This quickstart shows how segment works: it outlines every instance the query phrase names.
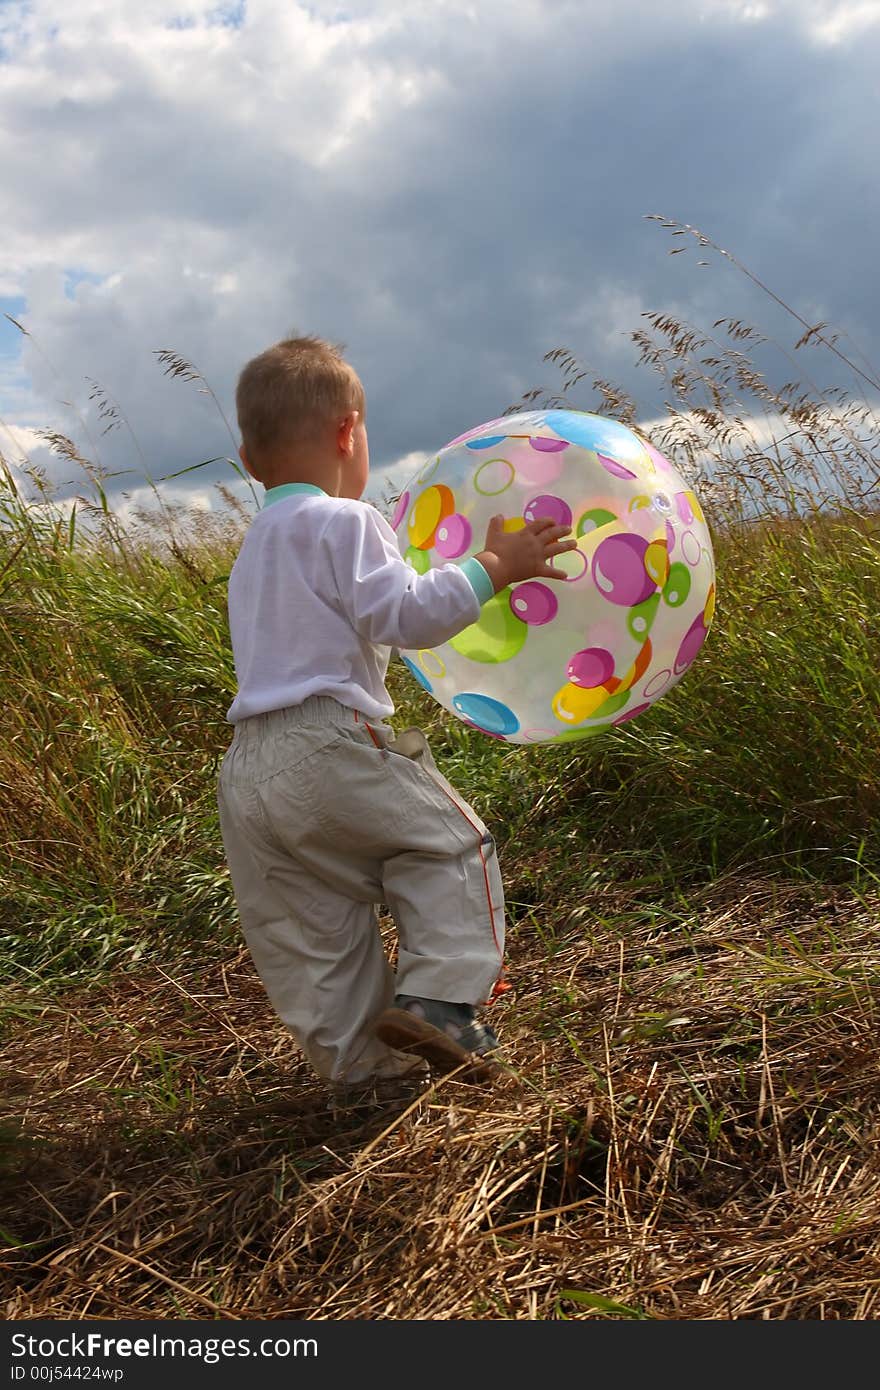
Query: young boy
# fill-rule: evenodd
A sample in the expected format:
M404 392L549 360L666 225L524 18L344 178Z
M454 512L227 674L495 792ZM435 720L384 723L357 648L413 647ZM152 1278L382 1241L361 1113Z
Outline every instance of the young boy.
M389 524L362 497L369 471L364 392L358 376L335 347L314 337L281 341L246 364L239 378L236 399L243 465L265 488L264 506L247 531L228 581L229 623L238 690L226 716L235 729L217 779L220 826L244 936L272 1004L318 1075L338 1089L432 1068L474 1081L490 1080L499 1070L491 1057L498 1039L475 1015L500 976L504 941L504 895L494 845L481 819L438 772L420 730L408 730L397 740L384 721L395 710L384 683L392 648L425 648L441 643L478 619L481 605L515 579L564 577L548 561L576 543L560 539L569 530L542 519L510 533L493 517L479 555L418 574L404 562ZM396 980L384 952L376 918L377 903L386 903L399 933Z

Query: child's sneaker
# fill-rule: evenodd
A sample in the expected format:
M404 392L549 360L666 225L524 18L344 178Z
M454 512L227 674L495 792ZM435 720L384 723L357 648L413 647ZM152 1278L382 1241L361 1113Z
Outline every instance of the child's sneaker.
M380 1015L375 1031L380 1040L397 1051L417 1055L425 1059L436 1072L445 1073L464 1068L459 1075L462 1080L487 1083L502 1076L502 1068L486 1056L500 1046L492 1029L476 1020L474 1006L403 995L396 995L393 1006Z

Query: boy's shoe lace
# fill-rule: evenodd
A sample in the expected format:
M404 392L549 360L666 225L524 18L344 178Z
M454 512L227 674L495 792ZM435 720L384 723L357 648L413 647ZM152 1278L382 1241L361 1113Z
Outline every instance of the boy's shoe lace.
M497 1079L502 1073L501 1067L487 1056L499 1048L498 1040L492 1028L476 1020L474 1006L399 994L395 997L394 1004L381 1015L376 1025L376 1035L395 1050L423 1057L436 1072L443 1073L460 1070L460 1079L477 1082L487 1082Z

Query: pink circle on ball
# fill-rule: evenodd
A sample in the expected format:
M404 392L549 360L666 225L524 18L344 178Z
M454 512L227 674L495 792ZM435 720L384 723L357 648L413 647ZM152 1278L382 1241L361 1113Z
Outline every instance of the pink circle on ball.
M623 713L611 721L614 726L619 725L636 717L651 707L649 703L645 703L638 706Z
M538 495L527 503L523 513L525 520L529 522L544 518L549 518L557 525L570 526L572 521L572 512L568 505L563 499L549 495Z
M650 700L655 699L668 684L672 676L672 672L669 668L665 668L652 678L652 679L643 689L643 696Z
M683 535L681 543L683 557L692 568L699 563L701 556L701 547L698 539L693 532L689 531Z
M636 509L627 515L625 522L627 527L633 534L640 535L649 541L655 536L657 528L657 521L650 508L644 507Z
M614 459L601 453L597 453L597 457L605 469L614 476L626 479L635 479L637 474Z
M437 529L435 541L435 550L445 558L452 559L461 555L469 547L472 537L472 529L469 521L463 515L456 513L445 518Z
M620 533L607 538L599 545L593 557L592 573L595 584L607 600L618 605L630 607L641 603L655 591L656 585L647 573L644 561L648 543L644 538L630 533Z
M567 668L568 679L572 684L586 688L595 688L605 683L614 673L614 660L611 654L603 648L593 647L576 652L569 661Z
M563 470L564 459L561 452L534 452L530 451L519 454L516 459L517 475L531 485L546 486L555 482L560 476ZM561 444L563 448L567 446L561 441L537 439L531 439L531 443L533 450L537 444Z
M410 495L409 491L404 491L401 495L396 506L391 523L392 529L396 530L409 504L410 499Z
M674 666L675 674L680 675L693 662L704 642L708 633L701 613L694 621L682 641L675 659Z
M650 458L657 468L666 472L673 472L672 464L646 439L641 439L642 442Z
M551 621L556 615L558 608L558 602L554 593L545 585L534 581L530 581L516 586L511 592L509 601L511 609L520 620L531 626L541 626Z
M536 451L553 453L563 451L569 447L568 441L542 436L534 436L529 439L530 447Z

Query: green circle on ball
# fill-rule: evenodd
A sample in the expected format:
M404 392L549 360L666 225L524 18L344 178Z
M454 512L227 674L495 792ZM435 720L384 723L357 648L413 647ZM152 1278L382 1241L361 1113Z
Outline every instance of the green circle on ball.
M510 586L498 593L484 605L479 620L449 640L448 646L469 660L486 663L497 663L509 660L518 654L525 642L528 631L527 625L514 614L510 606Z
M627 627L630 634L634 639L643 642L649 633L653 624L660 601L660 595L657 591L641 603L634 606L629 610L627 617Z
M690 572L687 566L680 562L676 562L671 565L667 579L663 589L663 597L668 606L675 608L681 607L686 601L690 592L691 584Z
M495 496L507 490L513 482L515 475L515 469L508 459L500 458L491 458L483 463L476 471L473 476L473 486L478 493L484 496Z
M545 741L554 744L560 744L574 742L594 737L604 732L611 725L607 723L602 725L590 726L585 726L579 729L565 731Z
M414 546L410 546L406 551L404 557L406 561L417 573L422 574L426 573L431 567L430 555L428 551L422 548Z
M597 719L607 720L624 708L631 698L631 689L612 694L594 713L592 718Z
M584 512L578 519L576 527L576 536L582 536L618 520L616 513L604 508L594 508Z

